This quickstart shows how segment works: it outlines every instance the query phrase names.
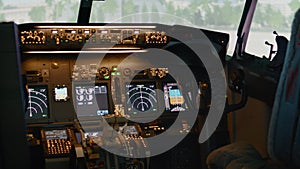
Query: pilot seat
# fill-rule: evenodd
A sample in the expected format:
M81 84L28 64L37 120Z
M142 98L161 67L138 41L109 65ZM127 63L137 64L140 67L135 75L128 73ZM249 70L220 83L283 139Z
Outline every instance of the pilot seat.
M258 152L251 144L240 142L230 144L215 150L209 154L206 162L209 169L278 169L289 169L300 168L300 101L299 99L300 93L300 17L300 8L296 13L293 21L291 34L282 71L280 77L276 92L269 126L267 147L269 156L270 158L264 160Z

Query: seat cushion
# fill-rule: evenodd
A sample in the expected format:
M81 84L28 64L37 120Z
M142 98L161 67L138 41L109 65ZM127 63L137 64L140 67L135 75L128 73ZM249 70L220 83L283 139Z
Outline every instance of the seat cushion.
M264 163L264 161L260 155L252 145L246 143L240 142L242 143L235 143L227 145L215 150L209 154L208 158L207 159L207 164L210 169L225 169L227 166L230 167L236 168L237 165L252 166L256 166L261 168Z
M226 167L226 169L267 169L267 165L266 161L265 161L261 159L257 159L249 156L245 156L231 161Z

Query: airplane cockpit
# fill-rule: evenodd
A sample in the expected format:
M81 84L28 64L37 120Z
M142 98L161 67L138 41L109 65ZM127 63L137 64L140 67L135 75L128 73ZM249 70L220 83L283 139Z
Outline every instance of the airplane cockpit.
M300 2L293 0L288 2L256 0L232 0L216 1L178 0L174 1L164 0L143 1L123 0L42 0L14 1L0 0L1 60L2 79L0 84L2 93L0 120L0 168L7 169L205 169L293 169L300 168L299 105L300 78L299 71L299 40Z

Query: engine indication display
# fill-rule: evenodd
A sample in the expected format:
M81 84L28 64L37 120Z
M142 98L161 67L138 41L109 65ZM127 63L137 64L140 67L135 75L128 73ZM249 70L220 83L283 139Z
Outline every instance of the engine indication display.
M28 106L26 110L25 117L27 119L33 119L48 118L49 113L48 104L48 90L47 86L29 86L28 89Z
M127 105L127 109L128 113L132 114L136 114L146 112L156 112L158 108L157 103L157 95L155 89L155 84L153 83L131 83L126 85Z
M107 85L105 84L87 85L89 84L81 85L79 84L75 86L75 91L77 109L78 109L79 116L100 116L109 114L109 107L107 89ZM92 109L93 105L97 105L97 109L95 113Z

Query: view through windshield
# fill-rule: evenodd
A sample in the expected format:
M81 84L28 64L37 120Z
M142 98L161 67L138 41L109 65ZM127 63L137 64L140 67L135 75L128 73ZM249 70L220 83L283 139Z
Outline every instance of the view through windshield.
M105 1L94 1L91 16L90 22L95 23L112 23L116 22L129 23L159 23L172 25L177 24L191 26L228 33L230 34L230 39L228 53L230 56L232 54L235 46L237 27L238 27L245 1L243 0L150 0L141 0L137 1L131 0L107 0ZM281 35L285 35L289 38L290 31L293 15L300 4L298 0L290 0L286 1L278 0L259 0L250 32L246 51L257 56L268 55L269 47L263 43L267 40L273 44L275 36L271 33L275 30ZM15 21L16 23L39 22L77 22L80 0L13 0L0 0L0 21Z
M244 5L244 0L153 0L149 1L145 0L136 1L132 0L110 0L105 2L94 2L91 18L91 22L100 22L109 23L113 22L138 23L159 23L171 25L177 24L196 27L228 33L231 35L229 45L229 49L228 53L232 54L234 49L236 38L236 32L242 13Z
M101 23L124 22L129 23L160 23L172 25L175 24L185 25L220 31L229 33L231 35L229 53L233 53L237 27L238 26L244 3L244 0L150 0L152 1L142 0L137 1L131 0L107 0L105 1L94 1L92 10L90 22ZM35 22L76 22L79 8L80 0L17 0L13 1L9 0L0 0L1 20L10 21L14 21L18 23Z
M300 1L298 0L258 0L258 2L254 16L246 48L246 52L257 55L257 56L262 57L263 55L268 56L269 54L270 47L264 43L266 40L274 45L274 50L276 50L275 36L272 31L276 31L280 35L282 35L290 39L291 25L296 11L300 6Z

